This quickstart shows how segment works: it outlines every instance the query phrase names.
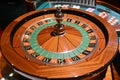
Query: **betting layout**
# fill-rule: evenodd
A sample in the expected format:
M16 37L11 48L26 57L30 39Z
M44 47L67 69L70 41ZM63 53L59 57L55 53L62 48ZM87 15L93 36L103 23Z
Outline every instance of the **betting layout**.
M64 8L74 8L83 10L94 13L95 14L96 14L104 19L110 24L114 27L115 26L116 27L116 31L118 31L119 28L117 27L120 27L120 17L119 19L120 16L118 12L115 10L108 7L111 6L105 3L101 4L101 2L97 1L96 3L95 0L84 0L86 1L82 0L76 1L78 0L73 1L69 1L69 0L63 3L62 1L57 0L55 1L51 0L47 2L44 2L44 3L40 5L41 4L35 4L37 5L36 9L39 10L44 8L59 7L60 6ZM48 6L45 6L46 5Z

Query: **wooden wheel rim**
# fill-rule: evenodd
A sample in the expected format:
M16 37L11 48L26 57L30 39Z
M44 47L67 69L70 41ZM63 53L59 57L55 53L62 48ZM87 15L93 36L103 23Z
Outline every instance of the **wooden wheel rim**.
M8 26L4 32L1 39L1 50L3 55L9 62L11 64L16 68L22 71L31 75L38 76L38 77L51 78L68 78L72 77L81 76L91 73L108 65L111 60L112 60L116 53L118 46L118 42L117 35L113 28L105 21L103 22L103 20L95 14L89 13L89 16L93 17L101 22L102 22L107 30L109 35L108 38L107 44L105 49L103 50L99 56L97 56L94 58L87 61L88 60L86 60L82 62L74 64L76 65L62 66L59 67L55 66L51 66L40 63L37 62L30 58L29 59L33 61L28 62L30 61L26 60L26 55L24 55L24 58L17 54L15 53L17 53L13 48L11 44L11 36L13 32L13 28L15 28L14 24L15 25L17 25L19 22L20 21L28 16L42 12L45 12L51 10L55 10L53 9L46 9L41 11L36 11L28 13L16 19L11 23ZM81 10L71 9L63 9L66 10L76 12L80 12L84 13L88 15L87 12ZM19 60L17 60L14 58L12 57L15 57ZM25 65L27 66L22 66ZM88 67L89 65L89 69ZM84 69L84 73L83 71ZM111 55L108 55L109 54ZM32 66L33 65L35 66Z

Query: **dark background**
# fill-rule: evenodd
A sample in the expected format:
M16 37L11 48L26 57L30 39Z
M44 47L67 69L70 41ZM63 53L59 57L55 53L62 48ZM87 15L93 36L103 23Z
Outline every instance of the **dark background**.
M24 2L24 0L2 0L0 3L0 27L1 29L5 29L6 26L13 20L19 16L25 13L26 13L26 6Z
M24 0L1 0L0 5L0 27L1 29L5 29L8 24L13 20L19 16L27 12L26 6ZM103 0L105 1L120 8L120 0Z
M120 0L102 0L100 1L104 1L111 4L120 8Z

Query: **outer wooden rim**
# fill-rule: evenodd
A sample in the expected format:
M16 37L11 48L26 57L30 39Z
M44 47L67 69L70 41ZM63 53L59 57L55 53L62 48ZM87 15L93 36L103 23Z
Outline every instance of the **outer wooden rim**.
M68 10L76 11L80 11L84 13L88 14L94 17L104 24L104 25L108 31L109 36L108 38L108 42L105 49L104 50L100 55L95 57L95 58L88 61L84 61L81 63L77 63L73 65L63 66L57 67L59 66L54 66L46 65L41 63L41 64L32 63L26 60L26 58L23 58L17 54L16 53L12 47L10 40L12 38L10 38L12 31L15 27L15 25L19 23L19 21L20 21L26 17L39 12L50 10L51 9L44 9L44 10L29 12L31 13L27 13L19 17L10 23L6 29L5 30L2 36L1 41L1 50L3 55L12 66L28 74L33 75L38 77L49 78L69 78L82 76L87 75L91 75L89 74L95 73L99 70L106 67L111 61L114 57L117 51L118 47L118 40L117 35L114 29L104 20L96 15L92 13L89 13L85 11L74 9L70 9Z

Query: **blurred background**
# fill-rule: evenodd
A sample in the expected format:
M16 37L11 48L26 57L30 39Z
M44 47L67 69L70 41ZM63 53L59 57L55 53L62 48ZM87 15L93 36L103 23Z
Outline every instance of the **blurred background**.
M26 6L24 0L1 0L0 5L0 29L3 29L1 30L5 29L8 24L13 20L19 16L27 12ZM105 1L120 8L120 0L103 0Z

